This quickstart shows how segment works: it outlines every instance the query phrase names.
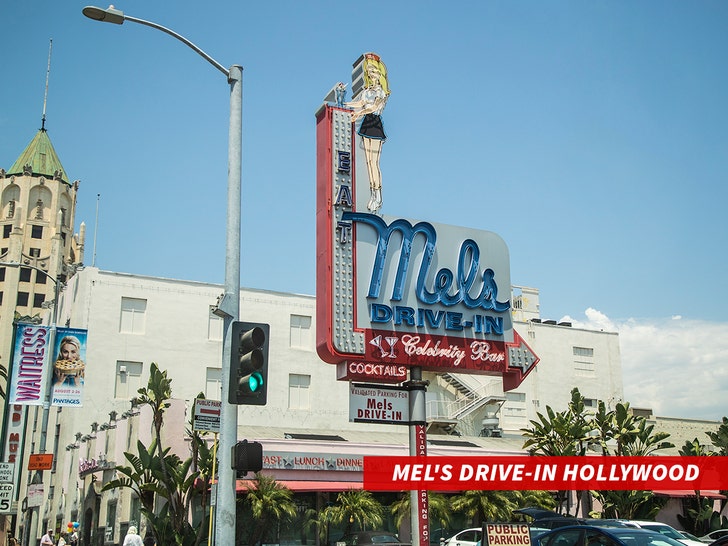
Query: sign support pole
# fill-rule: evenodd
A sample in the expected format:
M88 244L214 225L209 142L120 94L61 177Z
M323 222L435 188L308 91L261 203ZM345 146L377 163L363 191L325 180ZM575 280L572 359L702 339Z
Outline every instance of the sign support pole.
M213 536L214 512L214 504L210 501L210 517L208 533L208 546L212 546ZM212 480L215 481L216 469L216 456L217 452L218 440L218 433L215 433L214 436L213 446L212 461Z
M422 380L422 368L414 365L410 370L410 380L404 384L409 389L409 411L410 415L409 434L409 456L425 457L427 453L426 418L426 406L425 393L429 381ZM411 490L410 495L411 526L412 534L412 546L429 546L430 531L427 490Z

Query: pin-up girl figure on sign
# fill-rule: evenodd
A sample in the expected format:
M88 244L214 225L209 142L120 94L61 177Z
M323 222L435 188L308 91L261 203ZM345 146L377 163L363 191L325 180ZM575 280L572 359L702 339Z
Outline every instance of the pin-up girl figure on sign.
M386 139L381 117L390 92L387 79L386 67L377 54L367 52L364 56L363 70L364 87L356 100L346 103L347 107L352 108L352 122L361 121L357 132L362 139L370 185L370 197L367 207L369 211L376 212L382 206L382 179L379 163L383 144Z

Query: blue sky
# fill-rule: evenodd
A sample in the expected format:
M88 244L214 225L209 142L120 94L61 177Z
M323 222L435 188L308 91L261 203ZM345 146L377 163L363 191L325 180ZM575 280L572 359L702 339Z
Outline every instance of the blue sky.
M580 1L348 2L129 1L115 6L132 16L157 22L184 35L225 66L244 65L242 286L308 294L315 293L315 112L333 83L350 80L351 64L364 51L377 51L388 66L392 94L384 114L388 137L382 160L385 214L494 231L504 238L510 250L512 284L539 287L543 319L569 317L585 326L620 329L626 398L634 405L653 407L659 415L717 419L728 413L722 394L728 390L727 258L728 90L725 56L728 46L728 4L721 1ZM229 88L223 76L181 43L158 31L128 22L121 26L92 22L80 13L86 2L29 0L2 2L3 43L0 47L0 167L9 168L40 126L49 42L54 39L46 127L69 177L81 181L76 221L87 223L86 263L110 270L223 283L224 262ZM674 385L655 384L655 369L670 366ZM660 335L681 340L668 355ZM658 329L637 335L643 325Z

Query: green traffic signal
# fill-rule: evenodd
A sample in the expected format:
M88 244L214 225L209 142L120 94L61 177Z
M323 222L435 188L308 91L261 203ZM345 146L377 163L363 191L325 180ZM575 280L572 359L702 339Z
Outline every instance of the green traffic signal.
M233 322L232 328L230 377L228 399L231 404L244 405L265 405L267 401L267 369L269 325L259 323Z

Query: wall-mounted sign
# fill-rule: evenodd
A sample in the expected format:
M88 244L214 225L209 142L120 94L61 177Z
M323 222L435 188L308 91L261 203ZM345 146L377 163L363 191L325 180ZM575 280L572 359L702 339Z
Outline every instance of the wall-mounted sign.
M359 472L363 470L363 456L359 456L348 454L328 454L301 452L295 453L264 450L263 457L263 469L298 470L354 471Z
M53 454L29 454L28 468L27 469L31 471L38 470L51 470L53 466Z
M347 106L355 104L338 101L336 105L325 105L317 114L317 343L319 356L326 362L338 364L338 379L402 382L402 370L414 366L433 371L503 375L505 390L515 388L539 360L514 331L511 317L509 252L505 242L495 233L428 222L380 215L379 210L383 202L381 176L365 152L368 144L355 125L356 110ZM371 172L377 172L376 192L370 178Z

